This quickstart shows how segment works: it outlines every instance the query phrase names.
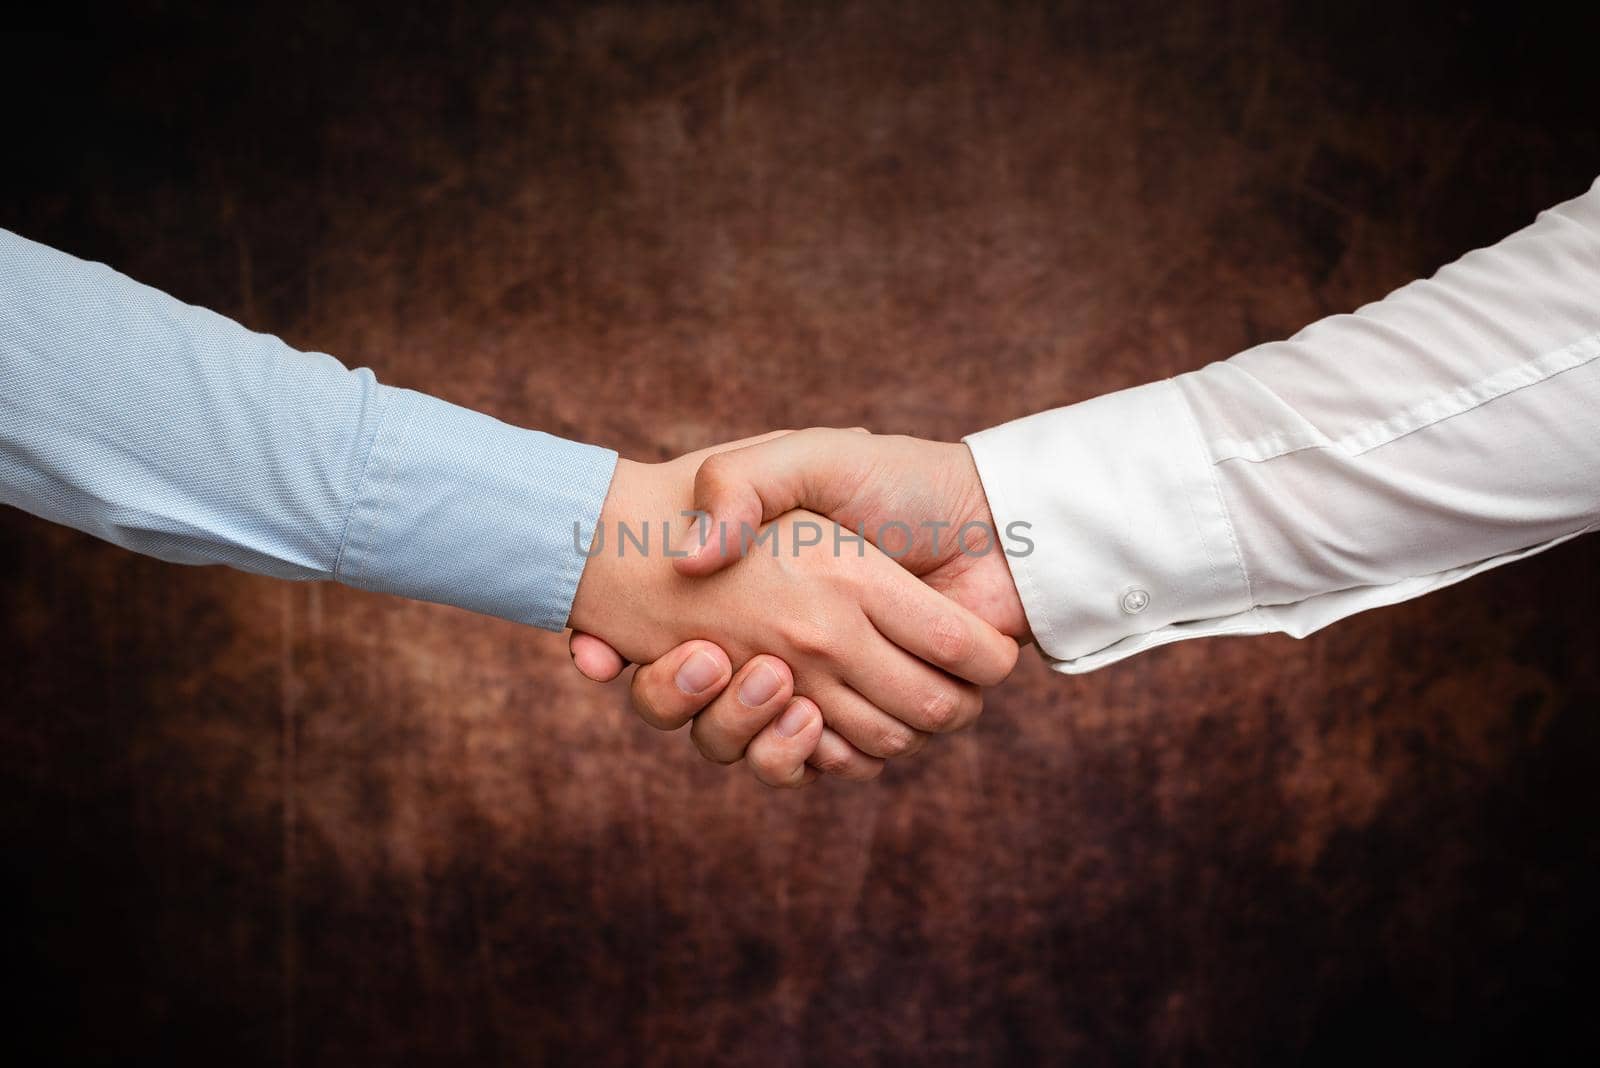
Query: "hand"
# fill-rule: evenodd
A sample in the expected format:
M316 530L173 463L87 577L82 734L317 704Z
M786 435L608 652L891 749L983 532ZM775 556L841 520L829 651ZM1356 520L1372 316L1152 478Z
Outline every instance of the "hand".
M1027 621L1004 551L1007 531L997 531L972 455L964 444L871 434L860 430L811 429L762 439L750 445L709 455L695 477L695 508L709 516L707 541L697 554L674 564L685 575L709 575L737 559L744 545L739 533L793 508L806 508L865 534L911 572L1007 634L1031 642Z
M681 571L706 574L726 566L742 546L741 523L755 527L771 515L800 503L874 538L884 532L900 563L1004 632L1031 641L1021 602L996 538L1009 545L1008 532L996 531L976 468L965 445L820 429L763 438L749 445L709 456L696 475L695 506L712 517L706 553L674 563ZM693 722L697 745L703 733L717 738L724 747L741 737L752 743L746 757L759 777L799 781L790 771L794 748L775 747L769 726L726 696L727 671L699 690L687 690L675 674L691 653L682 647L658 663L644 665L634 674L633 693L636 708L668 709L676 726L705 709ZM626 665L621 656L602 641L578 631L570 643L578 670L599 682L614 678ZM862 774L865 758L824 743L810 762L828 771ZM721 651L697 642L697 650L714 659ZM722 553L724 528L729 555Z
M829 728L867 755L880 758L913 751L923 745L925 732L952 729L969 722L982 707L977 686L1002 680L1015 663L1016 643L921 584L876 550L834 552L831 541L801 548L806 523L821 535L829 526L810 513L795 511L777 517L771 528L782 551L752 557L744 566L705 578L689 578L675 571L660 542L664 528L685 529L679 515L691 505L693 477L708 453L698 453L658 466L620 461L601 519L595 549L578 587L571 616L573 628L599 634L624 657L651 662L685 639L713 635L740 665L764 650L775 654L792 668L793 687L818 706ZM624 525L636 536L652 537L653 553L618 541Z
M813 702L793 696L792 674L782 659L764 655L751 659L734 675L727 654L712 642L696 640L685 643L656 661L640 665L632 677L631 697L639 716L656 728L671 731L691 722L691 738L702 755L715 762L729 764L743 759L758 780L774 788L807 786L821 773L857 780L871 779L881 773L884 761L864 755L830 729L815 730L822 719ZM579 671L598 682L611 681L627 666L620 656L600 639L579 632L571 643ZM759 679L771 684L762 669L770 669L778 684L777 691L766 697Z

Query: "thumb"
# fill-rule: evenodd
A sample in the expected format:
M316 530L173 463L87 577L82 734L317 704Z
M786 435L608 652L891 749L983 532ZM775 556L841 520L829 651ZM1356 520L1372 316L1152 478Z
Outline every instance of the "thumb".
M574 665L581 674L595 682L608 682L617 677L627 665L627 661L613 648L600 638L575 630L569 638L569 650Z
M863 431L817 428L798 431L707 457L696 472L693 507L703 515L698 525L702 540L689 556L673 560L676 568L683 575L700 576L712 574L745 554L747 543L764 523L798 507L829 515L845 501L856 480L851 475L864 453Z

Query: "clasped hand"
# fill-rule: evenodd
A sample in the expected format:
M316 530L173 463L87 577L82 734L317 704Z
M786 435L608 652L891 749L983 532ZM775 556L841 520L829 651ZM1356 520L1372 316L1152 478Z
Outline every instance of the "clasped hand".
M885 759L917 752L932 735L965 727L982 711L981 687L1001 682L1015 665L1018 640L1029 640L1025 616L974 463L965 445L818 428L771 435L696 452L659 465L619 461L571 612L573 660L584 675L605 682L636 661L631 699L643 720L666 731L692 721L691 737L703 756L722 764L745 760L758 779L772 786L804 786L820 772L855 779L875 778Z

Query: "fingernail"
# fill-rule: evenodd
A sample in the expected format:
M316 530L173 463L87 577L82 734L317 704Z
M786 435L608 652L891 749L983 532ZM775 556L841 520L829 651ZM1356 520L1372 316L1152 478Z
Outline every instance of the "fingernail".
M739 700L748 707L757 707L771 700L779 691L782 681L774 669L764 662L758 669L745 679L739 691Z
M713 534L716 528L715 524L708 516L704 523L696 523L697 539L698 543L694 548L695 555L702 555L708 551L712 542Z
M774 729L778 735L786 738L793 737L806 728L812 717L811 707L804 701L796 700L791 702L776 724Z
M703 650L697 650L680 668L675 677L676 684L681 691L689 695L699 694L715 684L721 676L721 668L715 659Z

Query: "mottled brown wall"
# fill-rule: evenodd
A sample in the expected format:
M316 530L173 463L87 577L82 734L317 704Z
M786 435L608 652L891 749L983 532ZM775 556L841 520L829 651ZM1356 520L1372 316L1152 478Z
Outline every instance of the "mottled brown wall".
M1019 1064L1338 1063L1425 1051L1440 1062L1537 1060L1592 1035L1582 990L1600 943L1600 669L1595 605L1600 543L1591 539L1314 636L1183 643L1087 677L1052 676L1030 655L977 727L865 785L771 794L630 717L624 688L578 681L559 638L444 608L155 562L8 511L0 515L0 917L9 994L0 1041L64 1059L173 1063ZM856 424L941 438L1199 365L1368 300L1518 226L1600 174L1592 27L1449 5L1077 4L777 3L491 10L482 4L387 5L382 14L174 13L168 5L6 37L0 222L263 328L508 420L656 457L781 425Z

